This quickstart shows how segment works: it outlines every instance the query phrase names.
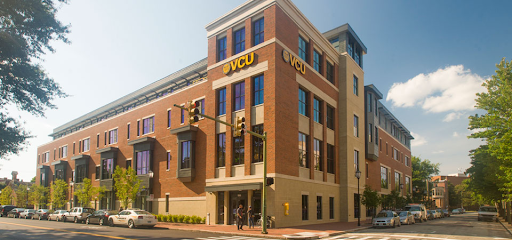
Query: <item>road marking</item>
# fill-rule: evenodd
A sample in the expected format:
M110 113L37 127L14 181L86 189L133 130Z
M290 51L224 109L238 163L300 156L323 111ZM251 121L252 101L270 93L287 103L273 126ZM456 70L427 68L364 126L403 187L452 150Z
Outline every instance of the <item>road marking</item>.
M115 239L132 240L122 237L111 236L105 235L92 233L82 232L73 231L61 229L54 228L42 227L37 226L20 224L14 223L2 222L2 224L7 224L21 226L33 228L37 228L47 230L51 230L65 232L79 234L89 235L99 237L103 237L108 238Z

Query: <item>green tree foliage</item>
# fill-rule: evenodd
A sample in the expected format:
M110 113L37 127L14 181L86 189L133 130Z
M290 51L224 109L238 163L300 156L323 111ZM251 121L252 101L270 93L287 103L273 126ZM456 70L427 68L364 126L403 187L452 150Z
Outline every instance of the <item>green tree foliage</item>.
M466 179L460 184L456 186L455 187L455 194L459 196L460 198L459 204L460 204L458 207L464 206L464 208L468 209L468 207L473 206L478 206L486 204L493 204L487 200L485 200L482 194L479 194L473 191L471 187L471 179ZM473 209L476 210L478 209Z
M51 103L55 98L68 96L61 89L59 85L45 73L41 65L37 63L45 53L55 51L50 45L51 40L57 40L69 43L66 35L70 30L55 18L58 9L53 0L33 0L29 1L7 0L0 0L0 158L5 157L10 154L18 154L26 145L26 140L31 137L28 132L23 129L19 121L10 116L5 107L15 105L19 110L28 112L37 116L44 116L44 111L48 108L53 109L57 107ZM66 3L66 0L58 0L57 2Z
M448 182L447 181L448 193L448 197L449 207L450 209L459 208L461 205L461 197L460 192L455 191L455 187L452 183Z
M473 192L482 196L486 202L491 203L502 200L504 192L502 190L504 183L504 172L501 167L502 162L491 154L488 150L488 145L483 145L478 148L470 152L471 160L471 166L466 172L470 174L471 181L467 181L468 185L468 190Z
M426 180L430 180L433 175L439 174L439 168L440 164L438 163L434 164L427 159L422 160L421 158L412 155L411 164L413 170L412 173L412 186L417 190L413 191L412 201L417 203L421 202L425 202L427 198L427 184ZM430 191L432 185L430 185L428 190Z
M34 207L39 208L44 205L48 198L49 192L49 188L41 185L37 185L35 184L30 187L29 196L29 201Z
M51 188L51 196L52 208L55 209L59 209L63 208L67 201L68 186L67 182L61 179L57 179L52 183Z
M78 184L77 183L75 188L74 195L78 197L77 198L80 205L80 206L85 207L90 207L91 202L95 196L102 195L105 190L104 188L96 187L92 186L92 182L89 178L84 178L82 183Z
M10 205L12 202L12 198L13 190L10 186L6 186L8 187L3 188L1 193L0 196L0 204L3 205Z
M362 195L361 203L366 206L366 208L374 209L375 210L380 204L380 197L377 191L372 189L370 186L366 185L364 191ZM374 215L372 218L375 216L376 211L373 211Z
M30 182L33 183L35 183L36 179L35 175L31 180Z
M141 180L137 176L135 171L130 167L127 169L116 166L113 176L114 182L115 183L114 187L116 191L116 196L121 202L122 206L126 209L130 203L134 201L137 197L137 194L143 189L141 186Z
M28 205L27 200L28 202L28 189L27 191L28 186L23 184L21 184L17 187L16 192L16 205L19 207L25 207L25 209Z

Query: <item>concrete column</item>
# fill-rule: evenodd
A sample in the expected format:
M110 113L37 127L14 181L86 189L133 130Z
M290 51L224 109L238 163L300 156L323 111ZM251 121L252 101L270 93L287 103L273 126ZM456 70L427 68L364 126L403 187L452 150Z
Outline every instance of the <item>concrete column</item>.
M253 195L253 190L248 190L248 198L247 205L245 209L247 210L245 211L248 211L248 207L253 205L252 199ZM250 216L248 214L247 216L247 224L249 227L249 220Z
M229 217L232 213L229 209L229 191L225 191L224 194L224 225L229 225Z

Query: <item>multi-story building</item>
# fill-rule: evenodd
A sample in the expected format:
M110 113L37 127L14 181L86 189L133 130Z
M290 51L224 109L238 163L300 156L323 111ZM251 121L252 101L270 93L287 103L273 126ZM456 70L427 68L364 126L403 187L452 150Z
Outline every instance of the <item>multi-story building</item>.
M199 101L201 113L233 124L239 116L247 119L247 129L260 133L267 132L267 165L268 177L273 177L276 183L268 187L267 208L277 227L356 220L358 211L356 170L362 168L365 151L364 127L354 132L354 116L358 116L358 126L365 116L363 56L367 49L350 26L346 24L322 34L314 26L290 0L265 0L261 1L248 1L207 25L208 51L206 58L113 102L55 129L51 135L54 140L37 148L38 183L48 186L53 179L63 179L73 184L69 194L86 178L92 179L94 185L106 187L107 191L104 198L100 199L99 208L116 209L120 206L113 187L112 173L115 166L135 168L144 188L132 206L162 214L209 215L211 224L230 224L234 222L233 210L241 203L244 207L251 205L257 214L261 211L261 191L263 187L263 148L261 140L248 134L237 138L231 128L204 118L193 124L188 123L188 113L173 104L187 106L189 101ZM361 186L364 186L368 171L362 171ZM284 203L289 204L289 211L285 214ZM406 147L396 145L404 153ZM67 206L78 204L74 199ZM389 141L395 138L390 134Z
M453 174L445 175L441 175L430 177L433 184L431 192L432 202L434 206L438 208L447 209L450 207L449 197L449 185L453 185L453 187L461 184L465 180L470 178L464 174L460 173Z

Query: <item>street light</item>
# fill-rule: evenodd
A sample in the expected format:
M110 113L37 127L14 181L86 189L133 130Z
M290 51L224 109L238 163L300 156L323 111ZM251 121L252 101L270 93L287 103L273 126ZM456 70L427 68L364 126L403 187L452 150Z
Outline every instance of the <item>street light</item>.
M27 209L28 207L28 197L30 189L27 185L27 191L26 204Z
M358 183L358 190L357 188L358 192L357 191L358 195L358 217L357 215L358 219L358 226L360 226L360 214L361 216L360 211L361 211L360 206L360 199L359 186L360 188L359 183L359 182L361 175L361 173L358 168L355 174L356 179L357 177Z

